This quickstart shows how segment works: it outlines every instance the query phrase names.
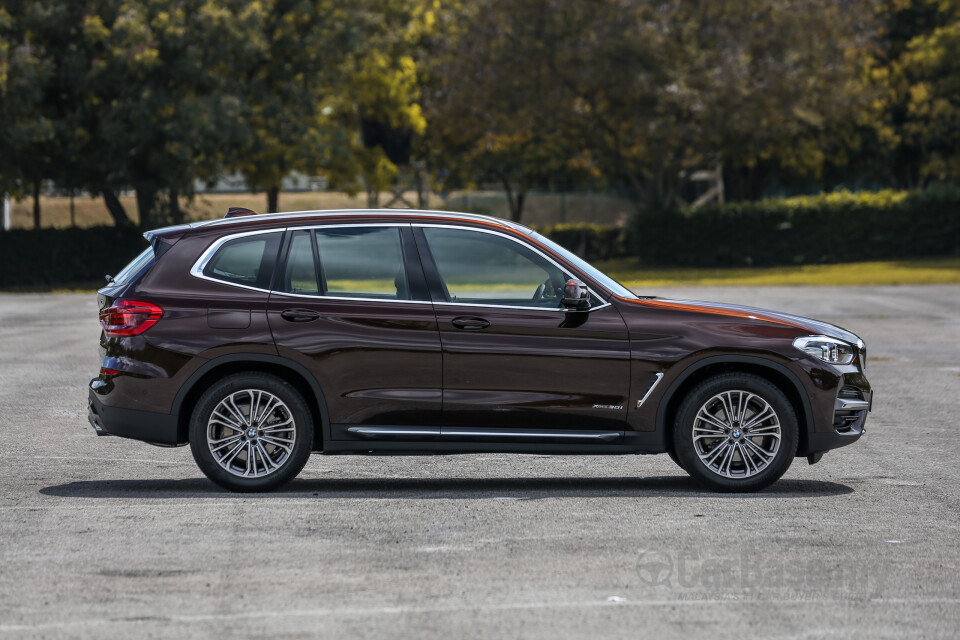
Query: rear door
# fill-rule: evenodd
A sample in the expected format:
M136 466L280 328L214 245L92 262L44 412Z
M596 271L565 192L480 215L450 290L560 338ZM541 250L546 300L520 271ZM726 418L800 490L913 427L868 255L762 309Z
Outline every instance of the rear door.
M356 439L349 430L353 425L416 426L439 426L442 398L442 364L438 329L409 225L403 223L335 226L288 230L285 253L268 305L268 317L280 355L301 363L314 374L324 394L332 429L324 437L335 440Z
M628 331L618 311L594 294L590 312L568 312L561 306L562 290L570 274L542 252L506 234L484 229L426 225L415 226L415 233L434 302L443 349L443 439L463 429L499 428L552 430L561 429L624 429L630 381L630 355Z

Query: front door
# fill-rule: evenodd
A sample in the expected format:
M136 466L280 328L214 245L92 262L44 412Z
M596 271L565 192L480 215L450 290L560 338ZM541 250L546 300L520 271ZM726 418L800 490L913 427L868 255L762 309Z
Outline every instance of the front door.
M594 295L590 312L566 311L561 305L563 286L570 274L540 252L504 233L468 228L422 225L413 228L434 302L443 351L443 428L583 429L624 429L630 381L629 337L620 312Z
M275 286L268 304L268 319L280 355L302 363L316 378L323 392L331 424L331 433L325 435L333 440L355 439L349 430L354 425L381 425L407 427L439 426L441 411L441 351L437 326L409 225L355 225L298 230L289 233L285 262L281 266L279 286Z

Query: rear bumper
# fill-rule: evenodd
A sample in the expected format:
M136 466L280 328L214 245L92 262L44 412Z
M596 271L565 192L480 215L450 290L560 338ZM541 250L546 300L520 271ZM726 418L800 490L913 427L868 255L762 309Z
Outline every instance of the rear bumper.
M182 443L178 442L178 432L177 417L173 415L105 406L92 387L89 391L88 408L88 419L98 435L112 435L134 439L162 446L175 446Z

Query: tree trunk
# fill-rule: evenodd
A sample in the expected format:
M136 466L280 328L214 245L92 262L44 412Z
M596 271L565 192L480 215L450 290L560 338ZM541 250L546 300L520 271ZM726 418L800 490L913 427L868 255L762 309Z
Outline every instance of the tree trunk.
M267 191L267 205L268 213L275 213L279 211L279 198L280 186L269 187Z
M514 222L519 222L522 215L522 210L526 195L525 191L522 187L518 187L518 191L516 197L514 197L510 184L508 176L502 173L498 173L504 187L510 211L510 219Z
M71 228L76 227L75 210L74 192L71 188L69 197L70 215L70 224Z
M41 183L38 179L33 182L33 220L35 229L39 229L41 225L41 210L39 198L40 194Z
M179 191L175 188L171 188L169 192L170 204L170 211L171 219L174 224L181 224L184 219L184 215L179 203Z
M156 203L157 195L156 190L151 187L139 187L135 189L140 228L149 229L153 224L153 214Z
M522 188L518 188L518 192L516 198L516 212L513 221L519 223L521 220L522 215L526 197L526 191Z
M119 199L112 189L106 187L101 189L101 193L108 211L113 219L115 226L120 227L127 227L132 225L132 223Z
M380 193L378 189L372 189L368 187L367 190L367 202L368 208L374 209L379 207L379 197Z

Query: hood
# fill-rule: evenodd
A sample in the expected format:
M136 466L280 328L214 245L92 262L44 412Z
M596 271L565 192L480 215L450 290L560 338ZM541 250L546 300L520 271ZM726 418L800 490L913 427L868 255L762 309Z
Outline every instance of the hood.
M650 297L633 300L621 298L625 301L651 307L737 317L768 322L775 324L790 326L807 331L815 335L823 335L845 341L853 345L858 343L859 337L851 332L832 324L800 316L759 308L723 303Z

